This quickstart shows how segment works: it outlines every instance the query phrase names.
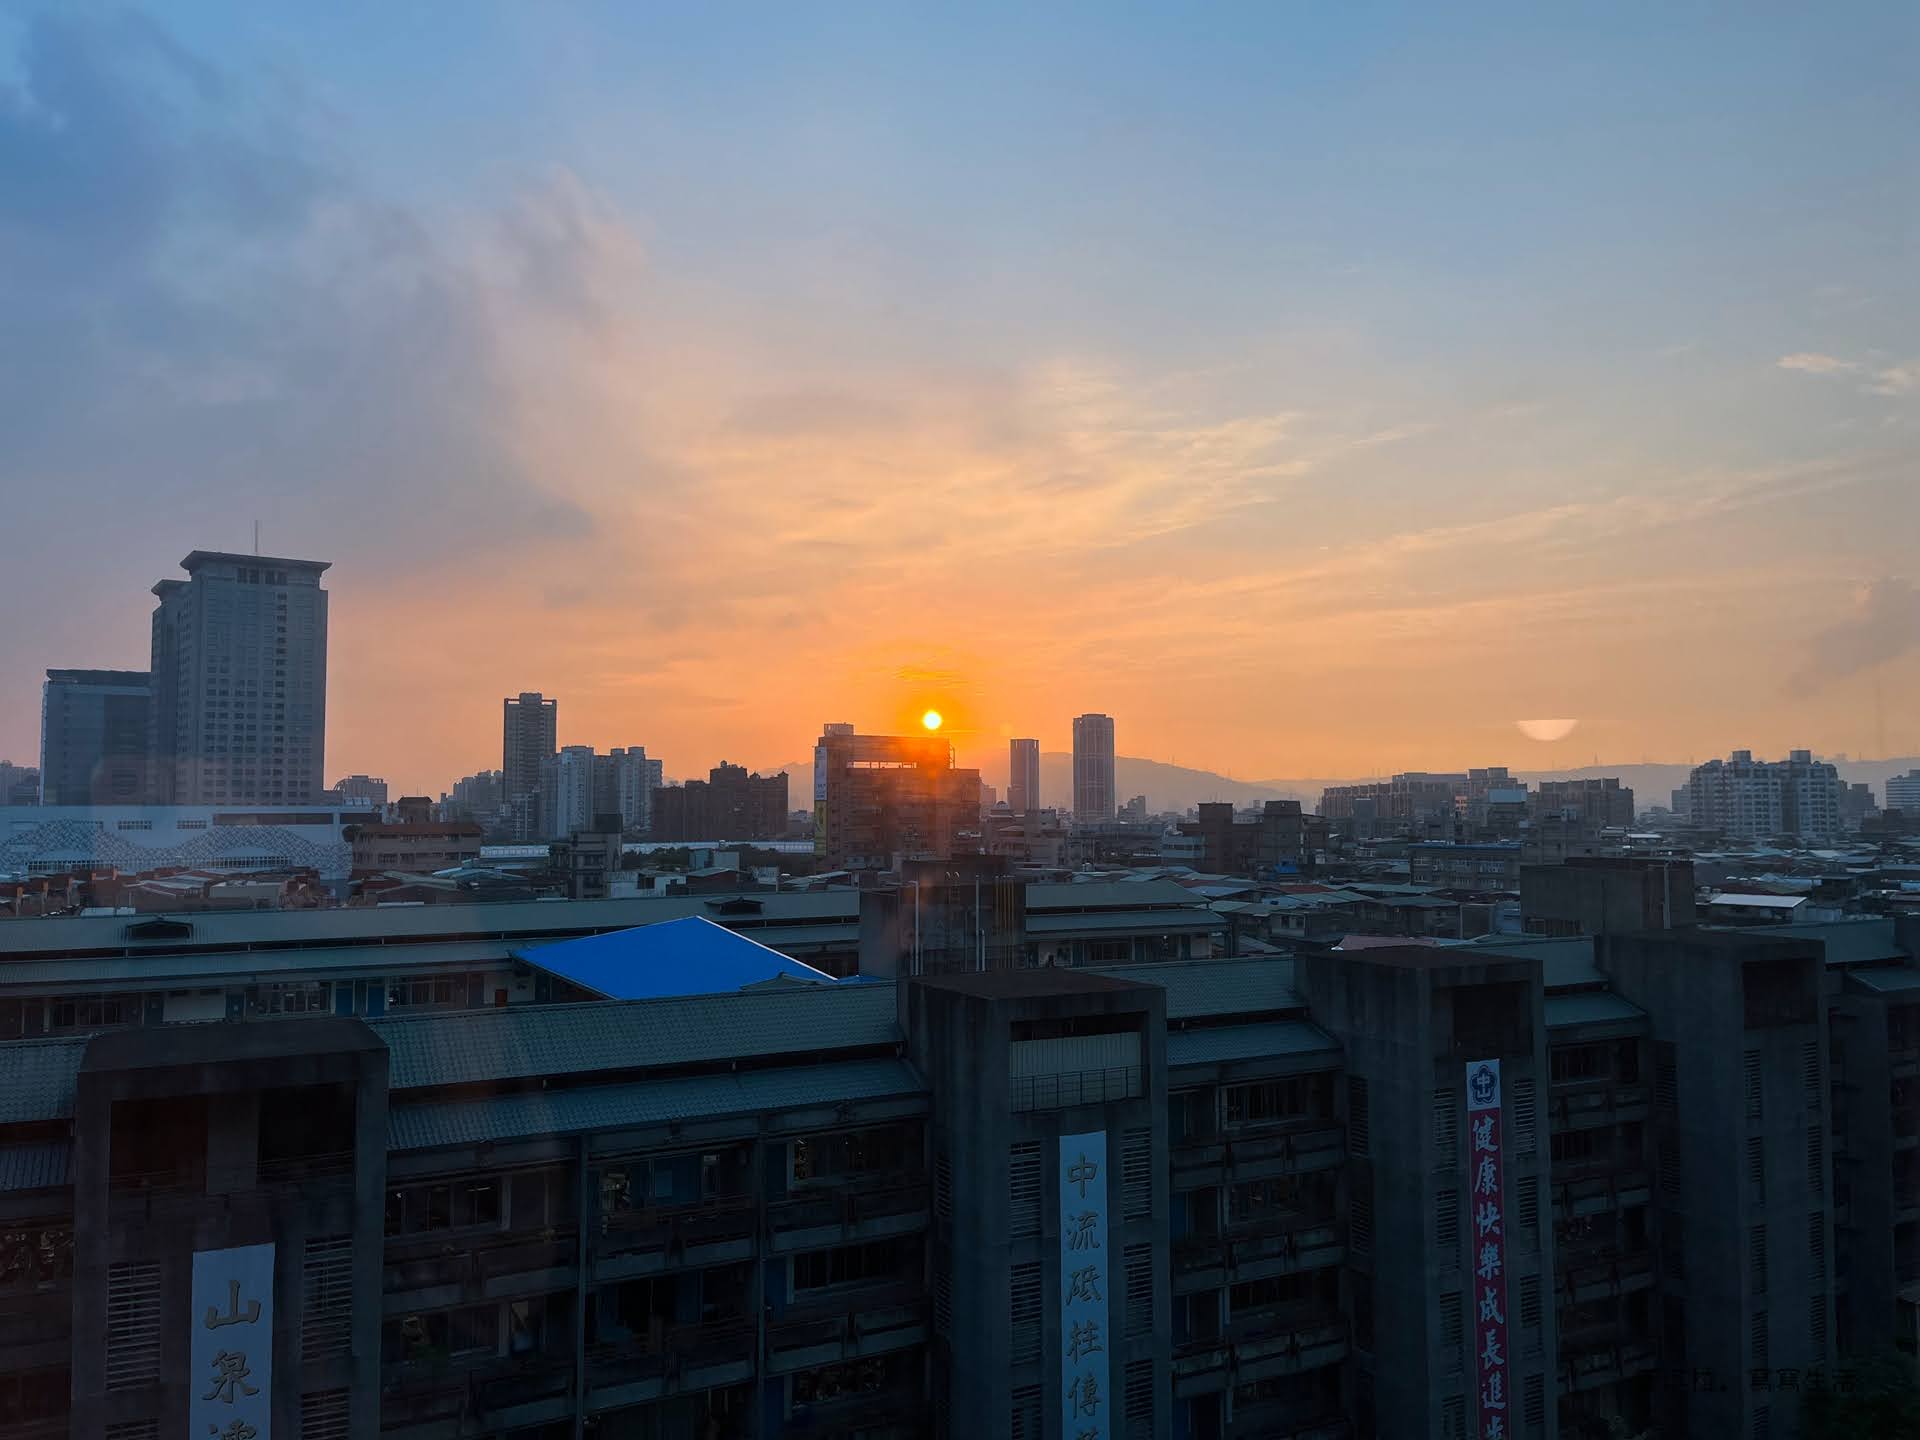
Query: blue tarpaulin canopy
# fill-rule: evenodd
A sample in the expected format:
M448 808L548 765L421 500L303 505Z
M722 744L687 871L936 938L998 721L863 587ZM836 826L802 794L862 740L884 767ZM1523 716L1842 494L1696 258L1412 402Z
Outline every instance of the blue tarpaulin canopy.
M793 983L835 983L834 977L697 915L513 952L517 958L607 998L624 1000L721 993L770 984Z

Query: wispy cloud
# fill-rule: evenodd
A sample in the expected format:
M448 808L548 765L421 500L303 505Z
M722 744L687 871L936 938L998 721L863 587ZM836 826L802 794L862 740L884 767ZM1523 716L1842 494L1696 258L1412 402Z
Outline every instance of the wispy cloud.
M1788 680L1789 692L1805 696L1866 670L1920 650L1920 588L1903 576L1879 578L1856 588L1848 615L1812 635L1802 660Z
M1867 361L1844 359L1820 353L1805 352L1783 356L1774 363L1780 368L1813 375L1830 376L1840 375L1860 377L1860 387L1863 392L1885 397L1900 397L1920 391L1920 361L1890 363L1883 360Z

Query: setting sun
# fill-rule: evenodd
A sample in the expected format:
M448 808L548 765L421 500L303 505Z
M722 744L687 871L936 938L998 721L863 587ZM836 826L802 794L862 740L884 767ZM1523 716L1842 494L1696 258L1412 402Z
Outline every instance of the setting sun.
M937 731L943 723L943 717L938 710L928 709L921 718L921 724L929 731Z

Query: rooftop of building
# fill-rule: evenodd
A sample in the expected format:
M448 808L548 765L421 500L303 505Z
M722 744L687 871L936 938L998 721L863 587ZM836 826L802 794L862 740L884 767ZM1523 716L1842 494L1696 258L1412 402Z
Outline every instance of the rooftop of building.
M203 566L216 563L230 563L254 567L272 567L307 570L317 574L330 568L332 562L327 562L295 558L197 549L188 554L180 563L181 568L191 574Z
M1160 986L1166 990L1166 1016L1170 1023L1239 1014L1252 1015L1297 1010L1305 1005L1295 986L1295 965L1290 959L1261 959L1183 960L1107 967L1097 973Z
M922 977L918 982L932 989L978 998L996 1000L1016 1000L1066 994L1125 993L1143 988L1129 973L1133 966L1104 972L1069 967L1042 967L1032 969L976 971Z
M514 950L514 956L603 997L622 1000L719 993L772 984L838 983L833 977L699 915L689 915L651 925Z
M65 668L51 668L46 671L47 680L59 683L103 687L145 688L151 685L151 672L104 669Z

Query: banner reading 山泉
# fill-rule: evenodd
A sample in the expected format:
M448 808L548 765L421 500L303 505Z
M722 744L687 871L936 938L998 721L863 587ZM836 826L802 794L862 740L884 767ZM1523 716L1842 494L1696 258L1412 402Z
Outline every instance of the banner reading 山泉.
M1472 1311L1480 1440L1507 1440L1509 1399L1507 1345L1504 1210L1500 1064L1496 1059L1469 1063L1466 1072L1474 1306Z
M274 1245L269 1243L196 1253L192 1257L192 1308L189 1314L189 1435L195 1440L271 1440Z

